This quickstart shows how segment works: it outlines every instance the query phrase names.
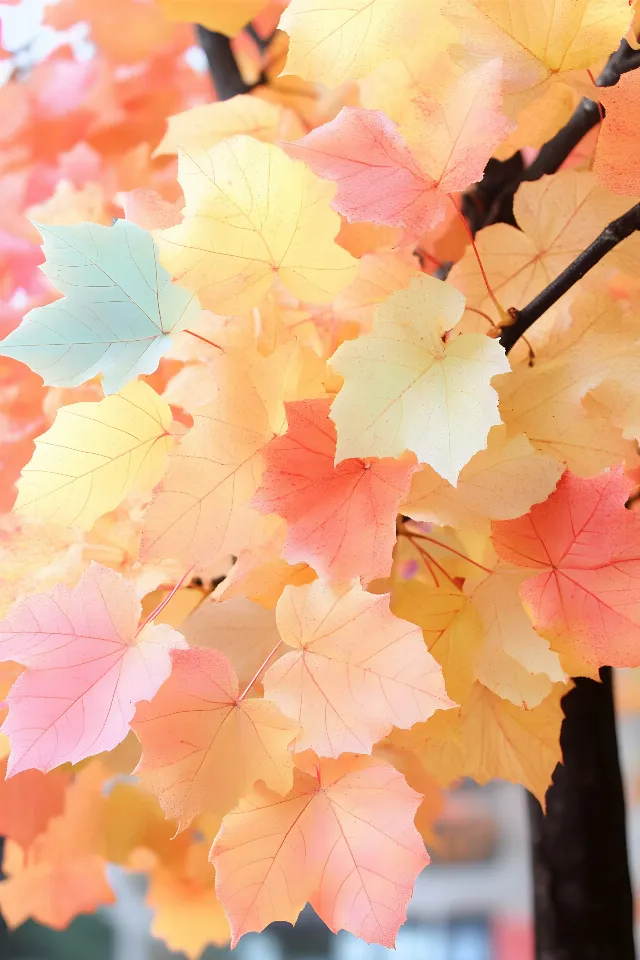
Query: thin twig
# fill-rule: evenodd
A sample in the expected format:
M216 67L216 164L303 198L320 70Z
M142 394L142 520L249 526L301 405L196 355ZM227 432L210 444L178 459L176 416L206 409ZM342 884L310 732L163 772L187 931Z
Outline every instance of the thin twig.
M247 694L262 672L267 666L273 657L278 651L283 642L282 640L279 640L265 659L236 701L238 703L245 699Z
M609 252L625 239L640 229L640 202L623 215L610 223L594 241L563 271L526 306L520 310L512 309L510 312L514 320L513 324L504 328L500 341L507 353L534 322L538 319Z
M182 576L172 589L166 598L152 610L138 627L136 634L137 637L141 632L151 621L155 620L168 604L194 569L192 564Z

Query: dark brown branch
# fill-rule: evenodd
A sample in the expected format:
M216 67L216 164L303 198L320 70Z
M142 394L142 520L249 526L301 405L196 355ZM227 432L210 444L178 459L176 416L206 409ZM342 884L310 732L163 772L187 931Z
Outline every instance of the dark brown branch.
M599 684L588 678L577 678L573 689L563 699L565 718L561 733L563 764L558 765L546 797L546 817L535 798L529 796L535 906L536 960L634 960L633 923L633 900L626 851L624 791L618 758L611 668L601 668Z
M472 195L478 198L481 213L470 214L469 205L464 208L473 232L492 223L501 222L513 223L513 196L522 182L539 180L542 176L555 173L584 136L600 122L600 111L597 101L584 97L568 122L553 138L543 145L533 163L525 169L521 163L510 158L506 162L490 161L482 181L478 185ZM596 86L603 87L616 85L622 74L640 67L640 51L632 49L624 38L596 80Z
M237 95L248 93L253 87L247 84L241 74L231 46L230 38L223 34L211 31L200 25L196 25L196 32L198 41L206 55L210 74L219 100L225 100Z
M563 271L526 306L520 310L511 310L516 322L504 328L501 338L501 342L507 352L537 319L538 319L609 252L625 239L640 229L640 202L619 218L611 222L593 242Z

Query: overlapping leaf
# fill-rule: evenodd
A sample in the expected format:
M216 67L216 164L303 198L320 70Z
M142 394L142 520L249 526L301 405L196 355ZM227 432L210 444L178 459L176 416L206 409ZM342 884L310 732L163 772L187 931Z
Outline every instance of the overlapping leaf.
M172 416L169 406L145 383L136 381L98 403L78 403L60 408L52 427L36 441L36 451L21 475L16 510L64 525L73 524L89 530L97 518L113 509L131 492L148 492L162 478L173 441L170 431Z
M171 331L186 325L200 310L196 297L171 282L171 277L158 263L154 242L149 234L127 221L119 220L112 228L87 223L74 226L39 227L44 239L45 264L42 269L65 298L30 311L19 326L0 345L0 354L20 360L41 376L47 385L76 386L102 373L105 393L113 393L140 374L153 372L170 345Z
M241 699L237 676L227 658L215 650L194 647L188 650L177 650L172 655L172 674L151 703L138 706L133 726L142 745L142 757L136 771L148 789L156 795L167 816L179 821L180 828L184 828L200 813L213 811L220 816L228 812L257 780L262 780L272 789L284 794L292 787L293 763L287 748L297 732L297 725L282 715L274 703L260 699Z
M494 61L453 81L440 98L423 96L415 110L421 118L408 126L411 138L407 144L404 131L383 111L344 107L335 119L287 146L289 155L306 161L315 173L338 184L333 206L350 221L363 220L405 228L404 242L414 240L442 219L451 194L480 179L486 162L511 127L500 111L500 62Z
M149 625L137 630L141 608L132 583L108 568L92 563L74 590L58 585L50 595L38 594L17 603L0 625L0 659L16 661L27 668L14 683L8 696L9 714L2 727L12 744L7 773L12 774L31 768L46 771L65 762L74 763L115 746L126 737L136 701L151 698L170 672L169 650L186 645L182 636L170 627Z
M359 584L347 589L336 589L319 579L306 587L286 587L276 609L278 629L283 640L295 652L287 653L268 669L264 679L265 695L277 703L286 715L297 719L302 730L295 744L298 750L312 749L321 756L337 757L344 752L370 752L375 741L386 735L393 725L406 728L436 711L454 706L445 693L441 669L426 650L419 628L392 615L389 609L389 596L365 593Z
M307 167L288 158L281 149L243 135L224 140L207 152L180 153L178 176L187 200L182 223L158 234L162 263L180 283L197 293L203 306L232 315L254 307L268 294L277 276L294 296L315 303L326 303L354 278L358 266L347 252L333 242L339 228L338 216L329 207L334 189L317 178Z
M640 666L640 562L638 548L640 540L640 517L624 507L631 485L619 469L590 479L581 479L566 471L556 490L543 504L535 505L525 517L493 524L493 542L500 556L509 562L541 572L521 585L521 596L531 611L534 627L552 641L557 651L575 654L591 665Z
M403 291L398 291L376 310L373 333L342 345L332 357L331 364L344 378L344 384L330 411L337 428L337 461L357 457L398 457L408 449L454 485L462 468L485 444L490 427L500 422L497 411L497 397L490 378L509 369L508 361L498 343L478 334L451 335L462 314L464 303L455 290L434 278L423 276Z
M393 767L346 757L339 761L318 763L315 775L298 769L292 791L284 798L261 787L252 792L225 819L210 853L217 872L216 890L229 920L234 945L245 932L260 931L276 918L294 923L307 900L334 933L343 928L367 941L393 947L398 929L404 921L415 878L429 860L412 820L421 798Z
M282 557L292 563L306 561L322 576L341 582L360 577L364 583L389 574L395 537L395 524L400 502L406 495L415 465L409 461L351 459L334 466L336 443L335 426L329 418L330 399L318 399L286 404L288 427L286 434L271 441L264 450L266 469L253 503L262 513L276 513L287 521L288 529Z

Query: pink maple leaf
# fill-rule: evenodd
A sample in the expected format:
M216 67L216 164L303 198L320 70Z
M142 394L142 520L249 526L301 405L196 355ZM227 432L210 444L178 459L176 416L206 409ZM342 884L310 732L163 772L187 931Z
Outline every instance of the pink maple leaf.
M336 446L336 427L329 418L330 397L286 403L288 431L269 442L264 450L266 469L253 503L263 514L274 513L288 521L288 532L282 556L290 563L305 562L312 566L320 576L339 582L359 577L366 583L390 573L399 504L406 498L416 464L406 459L347 459L334 466Z
M138 629L141 606L132 583L111 569L92 562L74 590L58 585L50 595L38 594L16 603L0 625L0 661L15 661L28 668L17 678L7 697L9 712L2 728L11 745L7 776L32 768L47 771L65 762L76 763L94 754L112 749L126 737L137 701L151 699L171 672L170 650L187 646L182 635L167 625L148 625Z
M522 584L520 594L532 612L534 627L550 639L560 641L565 647L572 648L589 665L640 666L640 516L624 508L632 484L619 469L585 479L566 471L550 497L521 518L493 523L493 543L501 558L520 566L542 571Z
M317 128L297 141L282 145L292 158L304 160L317 175L338 183L333 207L350 221L365 221L383 225L405 227L402 243L417 239L425 230L433 227L443 219L447 196L436 189L438 185L418 164L395 124L384 112L345 106L333 120Z

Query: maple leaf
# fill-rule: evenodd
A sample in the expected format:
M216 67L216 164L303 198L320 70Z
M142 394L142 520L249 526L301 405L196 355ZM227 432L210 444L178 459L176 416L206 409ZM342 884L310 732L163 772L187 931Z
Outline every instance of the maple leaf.
M264 449L266 469L252 504L263 513L276 513L288 522L287 537L282 556L291 563L306 562L313 566L320 576L340 582L359 577L365 582L388 575L391 569L398 505L407 494L415 464L388 459L364 461L359 459L344 460L335 467L336 431L329 416L330 398L286 403L288 430L283 436L274 438Z
M254 547L241 552L225 579L215 588L214 597L217 601L224 601L225 608L232 599L243 597L273 611L285 585L301 585L313 581L316 577L315 571L306 564L289 564L279 556L286 536L286 524L280 518L273 516L276 524L275 528L267 529L264 539Z
M226 817L210 852L217 876L215 889L229 919L233 947L244 933L263 930L273 919L295 921L307 900L334 933L343 928L367 941L393 947L398 929L404 921L415 877L430 860L412 820L421 798L393 767L348 757L336 762L320 762L315 775L297 769L293 790L284 798L258 786Z
M510 96L516 109L529 99L544 92L546 84L565 74L592 66L607 57L627 30L632 16L626 0L555 0L536 10L536 16L524 15L520 0L506 0L498 5L490 0L450 0L443 12L458 28L465 43L455 50L461 60L474 64L493 58L499 53L504 63L505 89Z
M640 666L640 589L636 584L640 571L638 552L640 516L624 508L631 486L620 468L589 479L582 479L566 471L555 492L542 504L535 505L525 517L493 524L493 543L498 554L506 561L539 573L522 584L520 593L531 614L535 629L548 638L558 652L575 651L588 665Z
M531 367L525 362L516 366L512 372L496 381L500 399L500 412L510 434L524 432L538 450L557 459L579 475L593 475L605 467L618 464L633 453L631 446L623 441L620 430L614 428L610 419L618 422L628 436L634 436L634 404L627 405L629 386L640 374L640 327L635 316L605 290L593 290L577 296L571 305L571 321L568 325L560 318L557 333L553 329L547 343L538 347L535 366ZM605 406L594 404L597 395Z
M285 74L294 74L303 79L319 81L329 86L337 86L346 80L364 77L384 60L392 59L416 44L422 30L430 29L435 34L446 29L441 21L439 3L429 3L428 7L420 0L322 0L321 4L309 0L292 0L280 21L280 27L290 35Z
M334 311L342 319L355 322L360 326L359 332L369 332L372 328L375 306L387 299L390 294L399 289L407 287L412 280L419 275L418 260L407 250L382 251L363 254L360 258L358 275L334 300Z
M331 416L337 427L336 461L358 457L398 457L408 449L454 485L464 464L485 444L490 427L500 422L497 412L497 396L490 384L492 376L510 369L502 348L495 341L477 334L444 337L458 323L465 304L455 290L432 277L422 275L405 290L398 291L376 309L373 333L341 345L331 359L331 366L344 377L344 384L332 405Z
M0 908L9 927L15 928L30 917L57 930L64 930L78 914L94 912L98 907L111 903L116 899L106 879L106 861L103 855L102 830L103 800L102 793L105 771L98 762L93 762L78 772L67 790L63 812L49 821L46 831L36 837L25 855L9 841L6 848L3 866L8 877L0 885Z
M254 349L216 351L202 371L217 399L193 410L194 425L170 457L168 469L145 515L142 553L143 559L185 558L203 568L225 554L237 554L259 536L260 515L248 505L258 486L262 467L261 452L266 443L282 430L286 419L282 397L285 382L295 358L290 345L279 347L269 358L263 358Z
M482 648L483 636L479 615L470 599L452 583L435 587L415 579L396 582L392 589L391 610L397 617L417 624L422 631L427 648L442 669L447 693L458 702L464 702L476 680L476 661Z
M171 676L150 703L139 705L132 726L142 745L142 756L135 772L150 791L156 795L166 815L179 821L179 828L184 829L200 812L213 811L221 815L229 811L256 781L262 780L272 789L284 794L291 788L293 764L288 748L298 729L296 724L282 715L277 706L267 700L247 699L240 695L236 674L226 657L216 650L200 648L173 651Z
M495 61L457 79L440 99L421 98L418 110L420 119L409 127L412 138L407 144L403 131L385 112L346 106L334 119L285 147L289 155L305 161L318 176L338 182L333 207L350 221L364 220L406 228L401 242L410 242L443 219L450 194L464 189L481 178L486 162L512 126L500 112L500 62Z
M172 420L170 407L145 382L133 381L118 393L109 396L97 403L79 403L61 407L51 428L36 440L36 450L18 482L18 496L15 507L19 512L66 524L73 524L89 530L96 519L114 508L130 493L150 491L162 477L173 441L170 431Z
M215 875L208 861L209 844L204 842L190 844L179 867L156 864L150 873L145 904L153 909L151 935L165 942L170 950L185 954L192 960L198 960L210 944L221 946L228 944L230 937L229 927L223 910L215 895Z
M497 58L465 71L453 64L449 56L429 49L434 39L426 33L415 51L405 51L401 59L386 62L361 84L361 101L365 108L382 111L397 124L411 151L424 170L430 175L444 194L461 190L483 177L483 166L514 126L502 113L502 61Z
M92 562L73 591L58 585L50 595L37 594L15 604L0 625L0 656L3 661L14 660L27 668L14 683L8 695L9 714L2 727L11 742L8 776L30 768L47 771L65 762L74 763L115 746L126 737L137 700L150 699L170 672L169 649L186 645L182 636L170 627L149 625L137 630L140 608L132 583L110 569Z
M370 753L374 743L387 734L393 725L406 728L437 710L455 706L445 693L441 669L428 653L418 627L394 616L389 609L389 594L376 595L365 592L359 583L338 589L319 579L306 586L285 588L276 608L278 629L284 642L293 649L269 668L264 678L265 695L279 705L284 713L298 721L302 731L296 741L296 750L314 749L321 756L337 757L345 751Z
M26 770L9 779L5 779L7 762L3 759L0 763L0 830L3 836L18 843L26 853L37 836L43 833L51 819L63 813L67 788L70 780L69 770L54 770L46 774L33 770Z
M241 313L258 304L269 292L277 276L294 296L317 304L329 301L354 278L358 265L348 253L334 243L340 221L329 205L335 188L318 179L305 165L292 160L279 148L246 136L235 136L220 143L207 152L179 153L178 177L186 199L183 223L157 234L162 261L177 281L197 293L204 306L228 314Z
M463 777L470 777L481 785L497 778L524 785L543 805L546 792L557 764L563 760L559 740L561 726L564 718L560 700L568 690L567 684L555 684L552 693L536 707L524 710L496 695L479 683L475 683L460 710L436 714L425 724L417 724L410 732L394 731L390 742L413 752L441 785L448 786Z
M524 709L534 708L550 695L554 682L565 683L567 678L560 665L557 654L550 650L548 644L533 628L520 600L518 589L526 575L521 571L502 570L498 566L494 572L469 591L473 605L480 618L483 634L483 643L475 662L475 671L478 680L499 696Z
M486 449L476 453L461 471L456 488L427 465L413 476L410 492L402 507L402 513L416 520L460 528L479 526L488 519L512 519L526 513L533 503L546 499L555 487L564 468L554 459L538 453L523 433L510 438L505 428L501 426L490 430Z
M269 0L158 0L165 14L171 20L192 24L196 23L201 24L210 30L223 33L232 38L266 6Z
M494 224L479 231L475 243L489 285L498 301L506 309L512 306L520 308L527 304L564 270L613 219L628 209L629 199L614 196L602 187L590 171L562 170L552 176L545 176L535 182L521 184L514 198L514 216L519 229L507 224ZM468 249L463 257L453 268L447 280L465 295L467 307L488 315L494 323L499 323L501 318L472 250ZM604 265L612 265L635 240L630 237L604 259ZM478 329L478 314L464 317L470 329ZM480 329L487 331L487 322L482 320Z
M377 224L405 227L401 242L407 243L418 238L424 231L434 226L443 218L446 199L438 190L436 182L424 171L410 150L395 123L382 112L353 107L344 107L335 119L312 131L298 141L286 143L286 151L290 156L304 161L318 176L338 183L332 206L350 221L369 221Z
M598 94L598 98L606 108L605 118L601 124L593 165L593 171L600 183L614 193L635 197L640 193L640 178L635 160L636 152L636 137L638 126L638 96L640 92L640 76L634 70L621 76L617 84L610 88L603 88Z
M222 140L238 134L244 134L268 142L276 141L284 109L278 104L271 103L251 94L241 94L227 100L200 104L184 112L168 118L168 129L153 155L176 154L181 150L191 153L210 149Z
M113 393L140 374L153 372L171 344L170 332L189 323L200 311L197 299L171 282L171 276L158 264L154 242L149 234L127 221L118 220L112 228L86 223L73 226L38 227L44 238L45 264L40 268L66 298L29 311L18 328L0 343L0 355L12 357L25 363L50 385L76 386L102 373L105 393Z

